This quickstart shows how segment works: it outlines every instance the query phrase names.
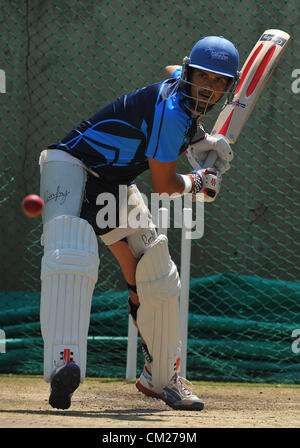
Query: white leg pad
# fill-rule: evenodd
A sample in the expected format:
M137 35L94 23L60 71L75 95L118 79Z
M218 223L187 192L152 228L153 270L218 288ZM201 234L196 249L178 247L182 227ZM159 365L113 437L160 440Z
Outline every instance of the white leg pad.
M41 305L40 312L41 330L44 341L44 379L50 382L53 371L70 361L74 361L81 368L81 382L85 379L86 365L87 339L90 317L91 302L94 288L98 278L99 259L97 238L93 229L87 221L77 217L67 215L63 215L53 219L44 225L44 255L42 259L41 280Z
M179 305L180 281L176 265L171 259L168 248L168 240L166 236L160 235L148 249L137 264L136 275L137 289L140 305L137 314L137 321L141 334L145 340L150 354L152 358L151 367L153 385L156 392L161 393L163 388L167 385L174 374L179 361L177 358L180 344L179 337Z

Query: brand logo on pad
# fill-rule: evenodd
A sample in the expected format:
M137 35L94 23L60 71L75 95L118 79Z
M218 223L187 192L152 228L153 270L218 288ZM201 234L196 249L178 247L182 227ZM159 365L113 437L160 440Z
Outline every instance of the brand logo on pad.
M64 204L67 198L67 197L70 193L70 191L66 189L65 191L61 190L61 186L59 185L58 185L55 192L49 192L47 189L45 195L46 195L45 202L45 204L49 202L50 201L54 200L54 202L58 202L60 205Z
M60 353L61 355L61 360L62 358L67 365L68 363L73 362L73 352L69 349L64 349L64 351Z

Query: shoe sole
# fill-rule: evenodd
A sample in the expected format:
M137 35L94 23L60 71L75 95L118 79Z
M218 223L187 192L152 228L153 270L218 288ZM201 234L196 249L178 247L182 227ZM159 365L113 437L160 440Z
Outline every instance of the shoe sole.
M200 402L195 403L190 405L175 405L167 400L165 399L162 400L169 406L174 410L193 411L202 411L204 408L204 403Z
M62 409L68 409L71 404L71 397L75 390L79 387L80 381L80 369L77 365L72 363L73 364L68 364L64 367L57 373L56 373L51 382L51 393L49 399L49 403L53 408Z
M139 392L141 392L145 395L149 397L157 399L161 399L163 401L170 407L175 410L179 410L200 411L204 409L204 403L200 402L195 403L190 405L176 405L168 400L162 395L156 393L148 389L142 385L139 379L138 379L135 385Z
M145 395L150 397L159 399L163 399L163 396L152 391L148 389L142 385L139 379L138 379L135 385L136 385L136 388Z

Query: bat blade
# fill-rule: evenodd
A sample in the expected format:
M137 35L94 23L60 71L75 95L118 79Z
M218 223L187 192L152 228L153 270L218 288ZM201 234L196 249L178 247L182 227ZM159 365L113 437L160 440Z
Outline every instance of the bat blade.
M219 134L226 136L230 143L235 143L256 103L269 78L284 52L290 39L290 35L283 31L276 29L268 29L262 34L243 65L239 82L232 100L223 108L216 121L210 135Z

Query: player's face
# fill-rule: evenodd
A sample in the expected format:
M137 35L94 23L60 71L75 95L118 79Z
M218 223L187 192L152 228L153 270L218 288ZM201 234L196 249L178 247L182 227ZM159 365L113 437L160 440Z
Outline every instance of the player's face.
M192 73L191 80L191 95L195 100L195 108L194 113L199 114L203 113L207 105L211 105L216 103L222 96L226 90L228 85L229 78L223 75L221 75L204 70L194 69Z

